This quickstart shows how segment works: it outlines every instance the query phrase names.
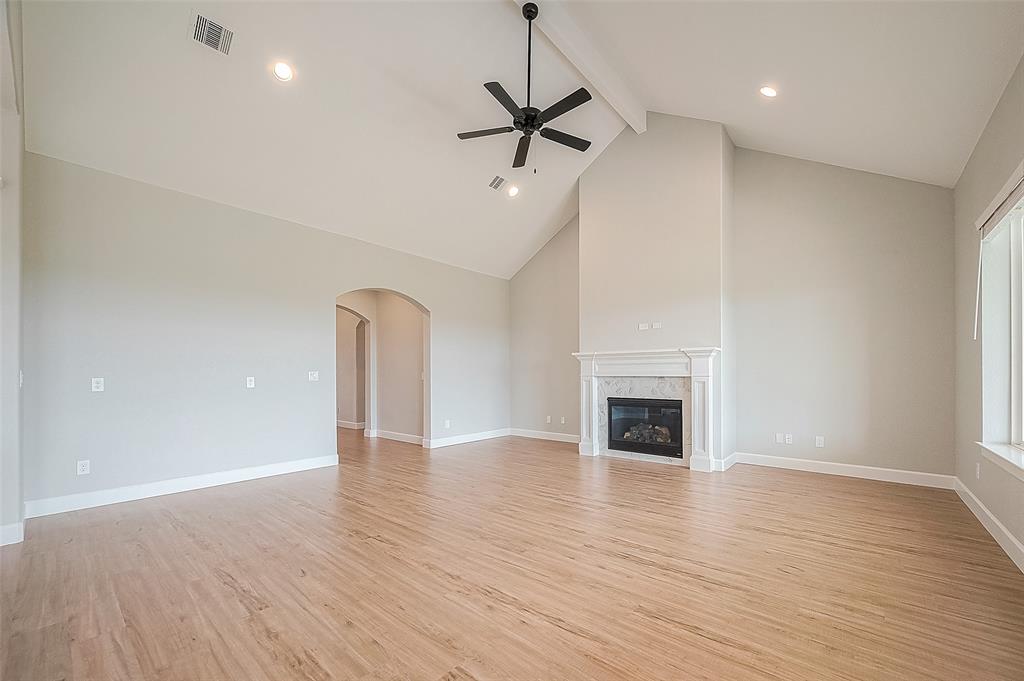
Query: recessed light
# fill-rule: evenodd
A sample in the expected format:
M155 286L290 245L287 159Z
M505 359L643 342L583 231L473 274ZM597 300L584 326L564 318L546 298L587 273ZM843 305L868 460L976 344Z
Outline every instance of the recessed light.
M284 62L276 62L273 68L274 75L278 80L286 82L292 80L294 74L291 66Z
M759 91L762 95L769 98L773 98L777 96L777 90L770 86L762 86Z
M519 188L515 185L509 186L508 193L509 198L513 198L517 196L519 192Z

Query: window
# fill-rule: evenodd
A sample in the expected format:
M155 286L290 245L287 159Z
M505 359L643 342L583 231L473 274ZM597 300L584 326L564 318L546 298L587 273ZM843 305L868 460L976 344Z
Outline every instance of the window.
M1018 447L1024 450L1024 199L1003 217L985 236L982 247L981 294L982 381L983 393L983 438L986 444Z

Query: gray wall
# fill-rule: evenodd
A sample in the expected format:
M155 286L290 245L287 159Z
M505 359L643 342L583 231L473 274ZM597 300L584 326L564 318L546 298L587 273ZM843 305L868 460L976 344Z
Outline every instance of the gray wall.
M627 351L678 347L722 346L722 263L723 157L728 139L719 123L650 113L647 132L640 136L627 127L600 155L580 178L580 271L581 351ZM662 328L638 332L638 322L662 322ZM633 284L634 288L621 286L624 281Z
M509 282L37 155L26 154L24 219L24 430L25 498L36 499L329 454L335 452L335 296L361 287L393 289L420 301L431 312L432 413L434 433L456 435L507 428L509 412ZM91 459L92 475L76 477L75 461ZM106 392L90 393L92 376L106 377ZM256 390L244 388L245 376L256 376ZM310 369L321 371L318 384L306 380ZM449 417L451 430L437 426Z
M0 525L11 525L21 522L22 506L21 433L21 391L19 387L19 370L21 366L21 252L22 134L21 119L16 110L5 109L0 112L0 174L5 184L0 191Z
M359 415L363 397L359 380L359 366L361 359L357 345L358 337L362 334L361 319L350 312L337 308L336 313L336 363L335 367L337 420L353 423L362 421Z
M579 435L579 362L571 355L579 349L579 224L575 217L553 237L510 281L511 308L512 390L512 428ZM566 420L565 424L560 423L563 415Z
M1024 541L1024 474L1010 464L986 457L975 442L982 439L982 381L981 342L972 341L979 239L975 224L1024 158L1024 60L1016 70L977 144L955 188L956 290L956 323L954 329L956 349L956 472L959 478L1019 541ZM979 465L980 477L975 476Z
M423 348L424 314L415 306L397 295L382 292L378 294L377 302L378 386L378 401L380 409L380 430L404 435L423 436Z
M948 189L738 148L735 159L735 244L732 259L732 283L737 351L737 450L744 452L949 474L953 472L953 277L952 192ZM793 433L793 445L776 445L774 432ZM824 450L813 446L816 434L827 438Z

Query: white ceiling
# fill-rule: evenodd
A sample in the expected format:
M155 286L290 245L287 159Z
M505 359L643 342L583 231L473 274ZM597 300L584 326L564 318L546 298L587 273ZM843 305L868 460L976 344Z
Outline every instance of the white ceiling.
M284 2L29 2L24 4L26 128L28 150L501 277L509 277L577 211L576 180L625 125L592 86L595 100L559 120L559 128L595 142L585 155L538 138L526 169L510 169L516 138L511 135L459 142L455 132L507 124L507 115L481 85L497 79L520 101L525 89L525 23L512 0L485 2ZM647 109L724 122L737 145L948 186L953 185L1024 48L1024 2L888 2L699 2L573 2L565 9ZM541 34L535 32L534 101L543 108L583 84L582 77ZM236 31L230 57L192 42L189 23L193 6ZM515 201L487 188L496 173L523 187ZM278 58L294 64L296 80L281 85L268 72ZM764 82L778 86L780 97L768 102L756 93Z
M736 145L945 186L953 187L1024 50L1024 2L579 2L569 3L572 17L650 110L725 123ZM762 84L774 84L780 95L768 101L757 93Z
M594 141L585 154L535 138L526 168L510 168L518 138L514 134L459 142L458 131L509 125L510 117L482 86L496 79L518 100L525 99L526 25L515 3L339 3L29 2L24 7L27 150L490 274L510 278L578 209L575 183L583 170L625 125L600 97L559 119L557 128ZM541 109L585 84L573 67L535 30L533 97ZM191 40L192 6L236 31L229 57ZM284 85L271 77L268 69L280 58L295 65L296 79ZM487 186L497 173L520 185L521 193L513 200Z

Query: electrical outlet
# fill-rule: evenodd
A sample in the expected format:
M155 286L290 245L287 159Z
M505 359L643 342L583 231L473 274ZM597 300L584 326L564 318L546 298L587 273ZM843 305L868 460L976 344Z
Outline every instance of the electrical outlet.
M102 377L93 377L91 380L91 388L92 392L103 392L105 389L105 379Z
M552 422L552 417L549 415L547 415L546 418L546 422L547 424L551 424Z
M450 429L451 427L451 420L449 419L445 419L444 421L444 425L445 429Z
M775 443L778 444L784 444L785 440L784 437L785 437L783 433L779 432L775 433Z
M815 447L820 448L825 448L825 440L824 436L815 436Z
M654 321L656 322L652 322L651 327L653 329L661 329L662 327L662 322L658 321Z
M247 389L251 389L255 387L255 378L250 376L251 377L246 377L246 387Z
M308 371L308 380L311 382L319 382L319 371L318 370L314 371Z
M90 474L90 460L78 460L77 463L77 476L86 475Z
M643 322L638 324L638 330L640 331L644 331L649 329L649 324L645 322Z
M976 462L976 479L980 481L980 475L981 469L980 462Z
M563 415L560 419L560 423L564 425L566 422L566 417L564 416Z
M785 444L789 445L793 444L793 435L789 433L785 434Z

